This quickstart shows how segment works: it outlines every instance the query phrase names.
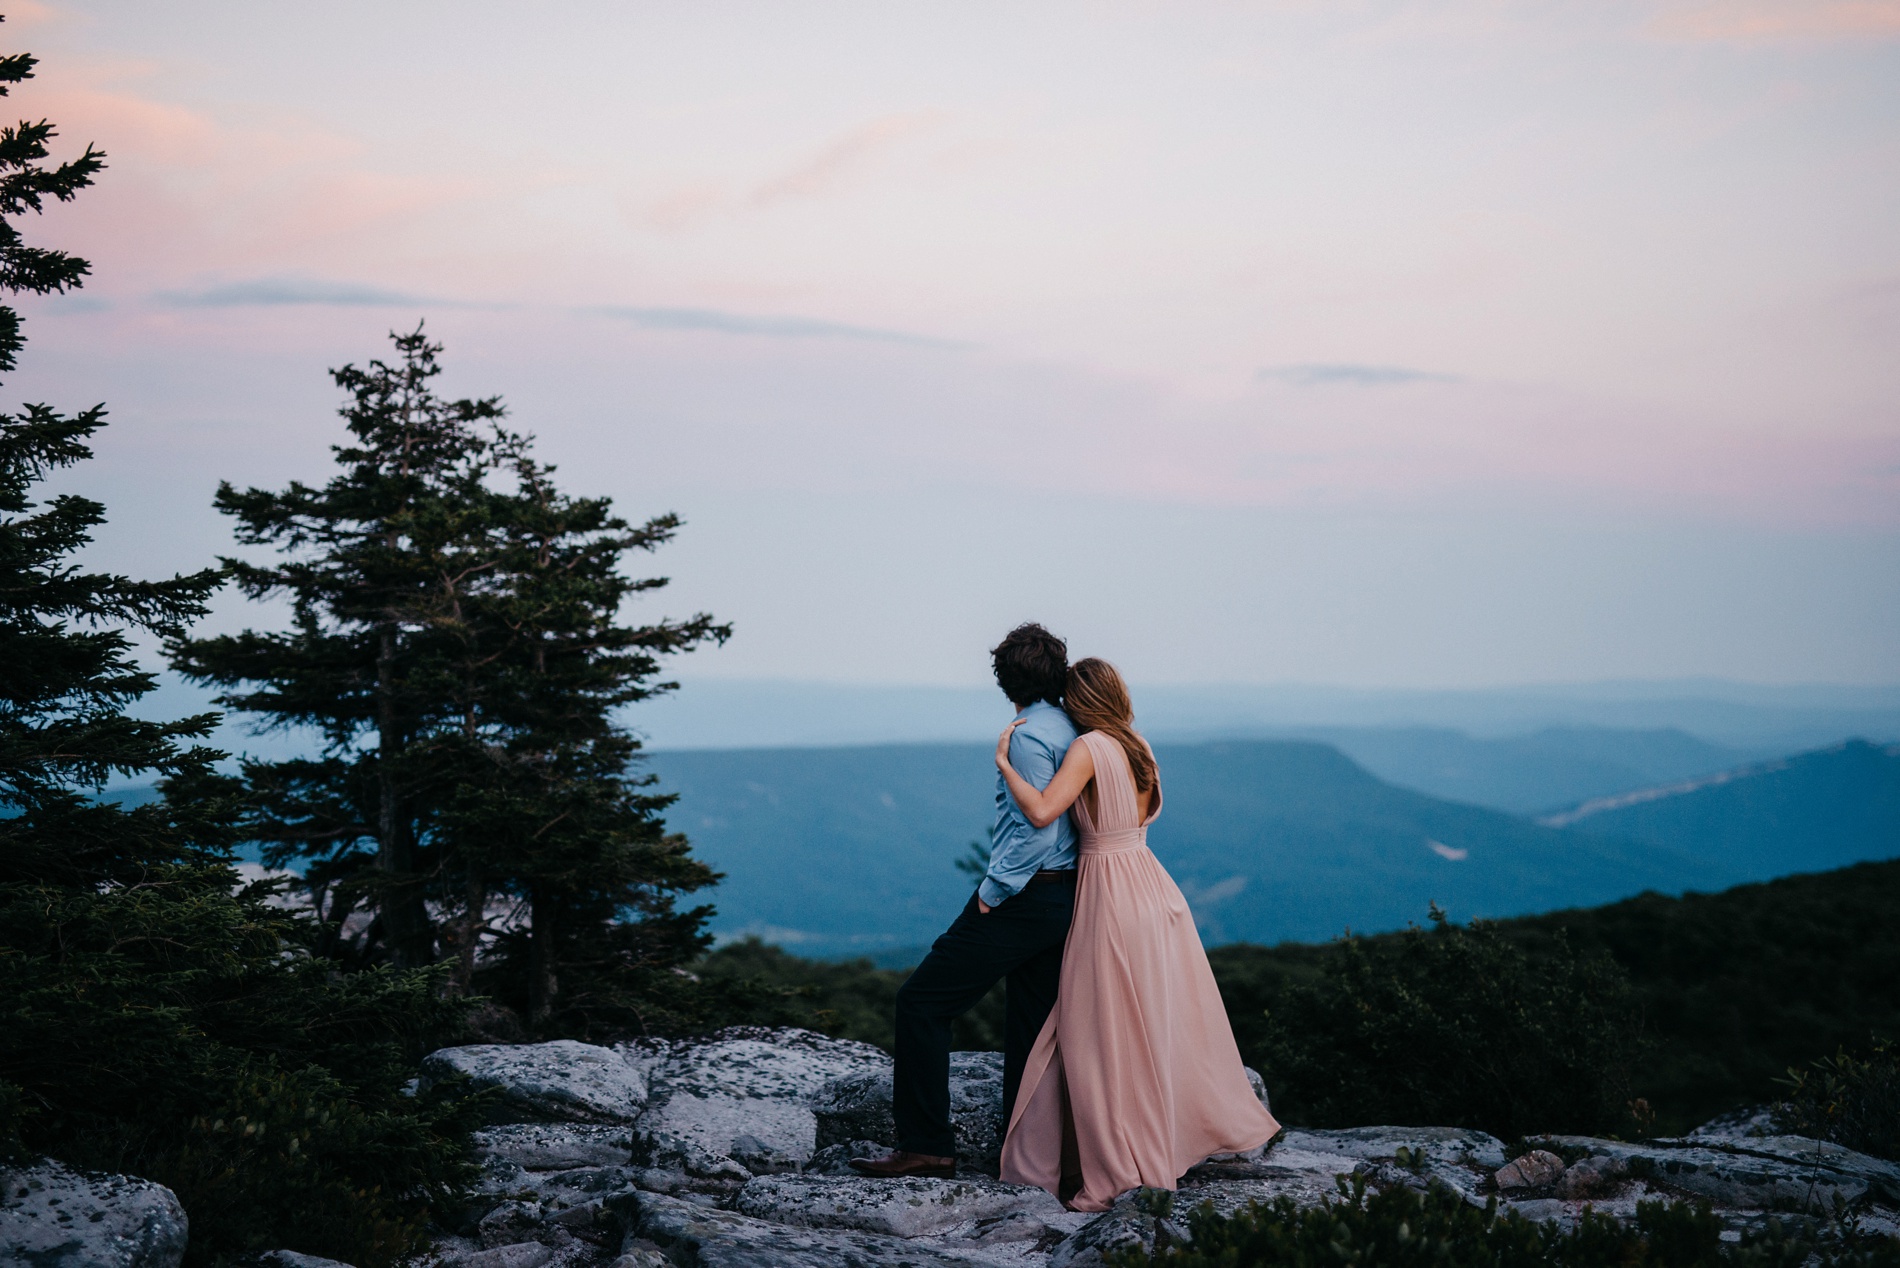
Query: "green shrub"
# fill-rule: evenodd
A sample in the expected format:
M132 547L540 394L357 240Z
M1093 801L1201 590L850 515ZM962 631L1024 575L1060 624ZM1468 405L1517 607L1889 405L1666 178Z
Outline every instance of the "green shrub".
M157 865L136 882L77 892L48 885L0 884L0 1132L15 1157L49 1154L75 1166L145 1176L174 1189L192 1221L187 1264L225 1264L254 1251L285 1247L376 1268L420 1249L431 1215L451 1211L458 1190L473 1177L467 1134L482 1110L479 1097L453 1102L442 1088L416 1098L403 1092L418 1055L452 1036L465 1005L442 999L439 973L385 970L343 973L300 946L313 932L251 891L233 894L231 870L219 865Z
M1629 1225L1587 1210L1573 1228L1530 1222L1512 1210L1499 1214L1495 1201L1480 1210L1440 1185L1423 1194L1401 1186L1370 1193L1361 1179L1349 1188L1342 1179L1340 1200L1304 1210L1285 1197L1222 1218L1209 1203L1185 1215L1192 1243L1164 1247L1151 1256L1134 1247L1109 1257L1111 1268L1146 1268L1151 1264L1182 1268L1411 1268L1799 1268L1900 1268L1900 1243L1891 1238L1866 1237L1838 1227L1818 1237L1777 1224L1763 1234L1732 1242L1721 1241L1721 1225L1706 1205L1645 1201Z
M1265 1037L1255 1052L1284 1121L1320 1127L1376 1123L1480 1128L1509 1140L1533 1132L1598 1133L1629 1122L1629 1071L1640 1046L1638 1018L1626 976L1606 954L1578 955L1557 935L1554 947L1534 960L1485 921L1455 928L1435 906L1431 931L1417 929L1375 941L1347 937L1329 958L1317 983L1289 987L1266 1021Z
M710 983L726 983L729 989L750 989L745 999L757 1012L742 1019L763 1024L798 1025L837 1037L870 1043L890 1051L894 1045L895 995L911 970L877 968L870 960L826 961L802 959L752 937L717 948L694 967L696 972ZM953 1027L953 1046L965 1050L1001 1050L1004 1024L1004 989L1000 984ZM761 1000L760 991L771 993L770 1003Z
M1777 1112L1777 1125L1792 1133L1833 1142L1881 1158L1900 1160L1900 1047L1888 1040L1876 1038L1865 1058L1842 1049L1834 1056L1815 1061L1808 1069L1790 1069L1786 1083L1790 1093Z

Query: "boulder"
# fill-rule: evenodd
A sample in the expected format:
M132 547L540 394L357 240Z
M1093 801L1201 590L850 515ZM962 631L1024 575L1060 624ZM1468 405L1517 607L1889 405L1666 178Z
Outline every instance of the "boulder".
M626 1165L632 1156L632 1129L624 1125L550 1124L526 1123L494 1126L472 1134L478 1160L500 1159L529 1172L566 1170L581 1167Z
M1780 1154L1759 1148L1763 1140L1711 1141L1663 1140L1635 1144L1570 1136L1548 1136L1531 1142L1622 1162L1631 1176L1676 1193L1705 1197L1719 1207L1832 1211L1839 1204L1850 1204L1876 1190L1884 1192L1893 1165L1848 1151L1799 1138L1778 1138Z
M1772 1135L1776 1133L1775 1113L1776 1107L1772 1105L1754 1105L1739 1108L1719 1116L1691 1131L1687 1138L1692 1140L1729 1139Z
M1517 1158L1495 1172L1494 1179L1499 1190L1509 1190L1542 1188L1553 1184L1565 1173L1565 1164L1562 1157L1539 1148Z
M735 1208L743 1214L780 1223L817 1228L846 1228L911 1238L962 1228L972 1230L981 1222L1019 1215L1060 1219L1066 1214L1060 1202L1040 1188L1009 1184L985 1178L951 1179L912 1177L893 1179L801 1175L763 1177L749 1182L740 1192Z
M1478 1206L1484 1203L1478 1191L1489 1172L1505 1163L1503 1143L1485 1133L1461 1129L1392 1127L1374 1127L1338 1130L1285 1130L1261 1149L1244 1154L1218 1156L1188 1171L1188 1183L1253 1180L1271 1181L1304 1206L1337 1194L1337 1178L1360 1174L1379 1185L1403 1184L1422 1189L1434 1181L1447 1185Z
M125 1175L81 1172L49 1160L33 1165L0 1168L0 1262L30 1264L38 1268L177 1268L184 1254L188 1233L187 1216L172 1191L154 1182Z
M338 1261L284 1249L265 1251L256 1257L257 1268L352 1268L351 1265Z
M1002 1053L989 1052L957 1052L951 1054L950 1084L952 1117L959 1167L995 1177L1006 1127L1002 1112ZM854 1141L871 1140L890 1148L896 1145L891 1074L888 1069L840 1078L826 1087L814 1101L817 1123L817 1148Z
M874 1233L790 1226L645 1192L639 1196L635 1235L662 1248L673 1262L708 1268L947 1268L994 1267L995 1260Z
M1602 1156L1589 1156L1567 1167L1557 1183L1557 1192L1562 1198L1572 1201L1609 1198L1619 1192L1628 1176L1628 1166L1624 1161Z
M649 1096L643 1073L615 1050L568 1040L526 1045L476 1045L444 1049L430 1054L422 1063L422 1084L465 1075L476 1089L497 1088L501 1098L494 1117L497 1122L593 1123L615 1125L632 1123Z
M1271 1112L1271 1108L1268 1090L1263 1077L1257 1071L1250 1067L1242 1067L1254 1094L1261 1104Z
M803 1174L815 1175L854 1176L858 1174L850 1165L850 1159L861 1157L876 1157L888 1152L890 1146L871 1140L857 1140L827 1146L818 1150L802 1169Z
M651 1091L650 1103L636 1125L633 1154L644 1166L678 1170L698 1177L743 1180L755 1174L795 1171L811 1158L818 1144L813 1104L833 1082L882 1074L888 1082L889 1057L871 1045L828 1037L796 1028L733 1027L697 1041L631 1048L644 1061Z
M539 1242L529 1241L494 1247L455 1260L455 1268L544 1268L555 1258L556 1250Z

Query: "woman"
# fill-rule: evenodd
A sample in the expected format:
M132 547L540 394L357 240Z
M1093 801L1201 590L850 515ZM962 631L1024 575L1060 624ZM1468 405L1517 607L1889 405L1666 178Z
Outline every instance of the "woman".
M1137 1186L1171 1189L1189 1168L1214 1154L1250 1150L1273 1138L1280 1127L1251 1090L1191 913L1179 890L1145 844L1146 827L1160 813L1161 791L1153 753L1135 730L1127 687L1112 664L1090 657L1070 668L1064 705L1080 734L1047 788L1039 791L1012 769L1007 753L1014 722L1000 737L995 760L1023 814L1040 828L1073 808L1079 837L1079 870L1073 920L1064 952L1057 1003L1029 1056L1002 1153L1002 1179L1044 1187L1078 1211L1106 1211L1118 1195Z

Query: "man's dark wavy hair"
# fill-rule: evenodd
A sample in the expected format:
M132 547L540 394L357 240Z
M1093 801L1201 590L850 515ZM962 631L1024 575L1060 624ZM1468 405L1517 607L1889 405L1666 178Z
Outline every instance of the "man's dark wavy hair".
M1021 707L1041 700L1060 707L1069 669L1066 642L1036 623L1025 623L1012 630L991 652L993 667L998 684L1011 702Z

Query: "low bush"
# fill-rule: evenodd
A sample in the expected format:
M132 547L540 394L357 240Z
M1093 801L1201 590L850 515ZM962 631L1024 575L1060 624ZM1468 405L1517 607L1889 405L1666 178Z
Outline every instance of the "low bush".
M189 1265L219 1265L278 1246L379 1268L423 1248L430 1218L452 1212L457 1192L474 1176L468 1134L482 1110L482 1099L404 1093L418 1056L454 1034L465 1006L441 997L441 973L382 969L348 974L306 953L311 930L252 890L232 893L233 872L221 864L151 866L139 880L86 890L0 882L0 1153L22 1161L45 1153L77 1167L145 1176L173 1188L190 1217Z
M1791 1069L1785 1082L1790 1094L1777 1110L1777 1126L1792 1133L1832 1142L1882 1158L1900 1161L1900 1045L1877 1037L1865 1058L1843 1049L1834 1056L1817 1060L1806 1069Z
M1471 1127L1511 1140L1532 1132L1601 1133L1630 1123L1629 1074L1641 1045L1639 1020L1626 974L1606 955L1573 952L1559 933L1552 948L1533 959L1487 922L1457 928L1434 906L1431 927L1376 940L1346 938L1327 959L1317 981L1288 987L1266 1019L1262 1040L1253 1052L1273 1092L1275 1111L1286 1121L1313 1126L1347 1126L1374 1123Z
M760 1024L798 1025L837 1037L868 1042L889 1051L894 1047L895 995L911 970L877 968L870 960L826 961L802 959L752 937L717 948L693 968L699 976L744 996L753 1010L745 1019ZM1004 1022L1004 989L1000 984L954 1025L953 1044L963 1050L1001 1050Z
M1816 1234L1803 1224L1775 1224L1764 1233L1723 1242L1722 1227L1707 1206L1656 1201L1640 1203L1634 1221L1627 1224L1589 1210L1568 1230L1555 1223L1533 1223L1514 1211L1498 1212L1495 1201L1480 1210L1442 1186L1423 1194L1401 1186L1371 1193L1360 1179L1349 1188L1341 1181L1341 1198L1317 1208L1302 1209L1285 1197L1222 1218L1209 1203L1185 1215L1192 1242L1158 1247L1153 1255L1132 1247L1108 1258L1111 1268L1361 1268L1375 1264L1385 1268L1900 1268L1900 1241L1835 1226ZM1160 1215L1166 1198L1145 1208Z

